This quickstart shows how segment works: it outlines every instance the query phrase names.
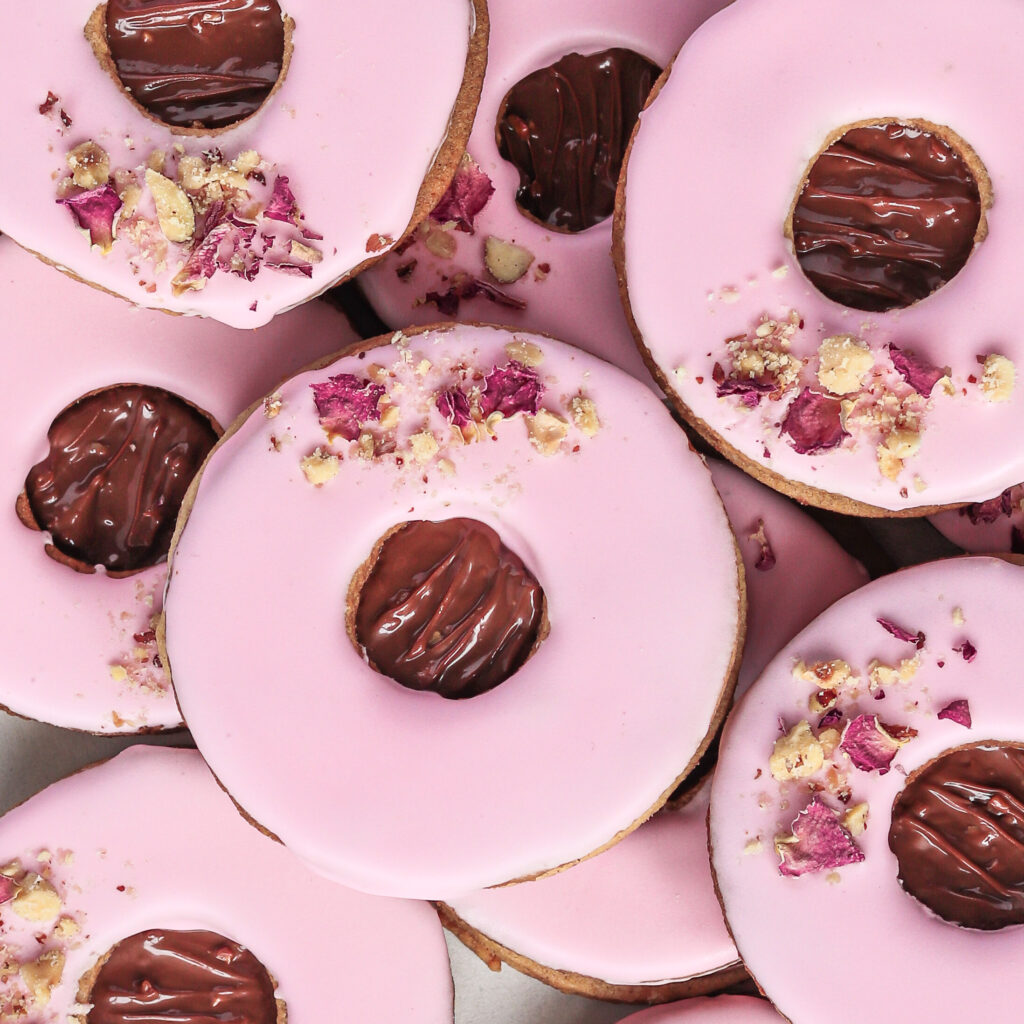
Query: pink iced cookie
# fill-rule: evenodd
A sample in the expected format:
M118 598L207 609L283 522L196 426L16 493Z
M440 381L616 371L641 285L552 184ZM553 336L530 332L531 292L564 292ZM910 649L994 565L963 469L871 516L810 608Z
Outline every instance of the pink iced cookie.
M166 616L166 645L183 714L218 777L246 811L319 871L369 891L441 898L556 868L596 851L652 812L704 747L727 700L740 606L733 539L708 473L650 391L615 368L551 339L458 325L377 344L290 380L271 407L253 415L217 450L205 473L173 558ZM367 561L384 534L412 520L426 540L418 547L400 531L366 577ZM443 677L479 695L451 700L416 688ZM528 603L542 610L533 634L502 624L526 622ZM411 563L440 536L437 560L415 569ZM362 613L384 594L391 602L365 628ZM485 550L497 537L503 569L491 571ZM402 651L387 650L391 636L406 643ZM452 680L474 661L486 667ZM488 692L478 692L486 668Z
M276 54L287 56L279 85L247 119L221 128L199 117L207 109L199 99L184 123L202 120L209 128L170 127L165 110L150 114L135 104L92 48L107 45L109 63L124 45L124 69L156 67L139 86L143 94L161 84L160 60L167 61L165 79L205 58L190 51L221 31L229 40L223 60L215 59L211 79L227 79L241 70L254 31L246 22L235 28L230 16L245 17L254 4L162 4L155 12L129 0L118 0L126 43L116 44L102 17L83 32L97 5L93 0L72 0L35 9L0 45L0 55L9 75L5 127L15 142L0 172L0 230L64 270L144 306L216 318L235 327L256 327L326 289L387 247L430 209L447 185L468 134L483 69L487 19L482 1L438 0L410 5L399 0L325 5L317 0L285 0L276 15ZM414 88L396 68L417 66L424 58L423 39L430 39L429 72ZM150 37L156 52L131 53L132 40ZM270 57L253 55L253 77L267 73ZM194 80L184 75L183 95Z
M468 151L483 174L469 200L470 222L455 228L458 211L451 203L441 206L421 227L416 241L360 278L360 285L384 321L399 327L409 323L430 324L442 318L507 323L552 334L603 357L644 380L648 377L636 352L618 299L614 268L610 259L611 219L568 234L522 213L515 199L521 180L515 165L500 154L495 128L506 94L524 78L572 53L590 55L613 48L628 48L663 68L694 29L727 0L660 0L640 4L624 0L600 3L498 0L489 4L491 31L487 73ZM563 102L571 114L563 124L573 125L572 111L622 105L617 93L581 88L581 80L563 80ZM495 278L485 261L485 245L490 236L523 249ZM587 153L587 142L576 141L584 173L596 180L604 172ZM612 83L633 72L613 66ZM556 149L569 146L574 128L564 128L570 137L560 144L547 140ZM542 179L545 156L538 155L535 168ZM590 182L581 179L579 191L590 194ZM559 207L562 212L573 203L567 195ZM543 187L556 191L550 181L541 181ZM623 143L633 125L625 124ZM492 255L491 267L501 266Z
M31 470L47 456L50 425L66 407L95 390L125 383L161 388L194 405L224 426L290 371L354 338L345 318L323 303L308 304L261 330L243 332L209 321L188 320L135 309L63 277L5 240L0 241L0 296L8 340L2 360L10 386L0 409L6 513L0 528L0 549L5 570L0 585L0 620L4 624L0 665L0 703L20 715L92 732L130 732L179 726L181 718L164 670L156 663L155 620L160 610L167 565L158 563L124 579L77 571L46 556L47 536L27 527L14 512Z
M1024 455L1016 445L991 440L1017 436L1024 399L1015 384L1015 368L1024 354L1015 304L1000 299L1016 287L1016 227L1024 221L1020 139L1004 127L1024 98L1011 40L1024 34L1024 9L1013 0L994 0L979 19L964 19L953 5L869 0L853 20L840 0L817 5L813 19L797 0L742 0L706 23L683 49L660 93L643 115L627 167L616 245L638 338L668 394L689 421L743 469L801 499L845 511L921 512L936 506L980 500L1024 478ZM870 254L875 262L848 274L864 276L862 292L842 275L807 262L827 251L836 262ZM956 225L949 239L930 237L948 223ZM862 134L836 139L855 124ZM994 90L993 75L1008 85Z
M428 906L367 896L324 881L244 821L196 752L138 746L52 786L3 817L0 869L0 943L12 968L0 984L0 1017L49 1024L66 1021L87 1001L95 1005L88 1020L129 1020L166 1012L166 1019L208 1019L210 990L217 989L217 1019L305 1022L322 1020L325 1005L339 1007L348 1018L440 1024L452 1021L452 981L442 932ZM100 979L83 994L78 983L110 949L120 944L104 968L124 979L119 997ZM142 933L156 934L129 954L127 940ZM339 986L339 975L360 981Z
M744 976L734 945L725 928L711 878L707 849L708 786L704 787L679 811L663 811L611 849L567 871L528 884L480 891L442 906L442 920L469 945L568 991L632 1001L658 1002L724 987ZM744 691L781 646L828 604L866 582L866 572L827 533L791 503L723 463L711 463L712 476L726 507L744 561L748 598L748 633L736 692Z
M722 996L711 999L697 999L665 1006L648 1009L624 1018L633 1024L778 1024L783 1018L764 1000L742 996Z
M1024 732L1024 701L1010 680L1021 657L1017 609L1024 596L1024 570L996 559L974 558L932 563L877 580L834 605L798 636L774 661L734 711L726 727L712 790L711 836L714 868L726 915L744 961L762 989L794 1024L822 1020L822 991L808 975L808 962L825 942L829 963L841 964L857 991L842 988L828 997L850 1002L868 1019L1009 1020L1016 1010L1010 980L1021 952L1021 905L1022 779L1020 742ZM878 955L878 937L902 953L898 956Z
M1013 485L994 498L965 506L959 509L943 511L930 518L931 523L947 538L967 551L975 553L1011 552L1018 554L1024 553L1024 485Z

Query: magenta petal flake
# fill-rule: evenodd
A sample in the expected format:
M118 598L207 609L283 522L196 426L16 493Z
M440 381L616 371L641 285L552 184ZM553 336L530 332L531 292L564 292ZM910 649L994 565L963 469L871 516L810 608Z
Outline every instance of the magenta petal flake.
M867 772L876 771L881 775L886 774L902 742L891 734L878 720L877 716L863 714L850 721L844 732L840 748L846 752L855 766L860 770Z
M781 433L788 435L791 446L800 454L812 454L836 448L848 434L841 423L841 404L839 400L806 387L790 405L781 426Z
M4 875L0 875L0 905L7 903L14 897L18 890L18 886L12 878Z
M949 373L948 368L938 368L912 352L900 350L895 344L889 344L889 354L894 367L907 384L924 397L930 396L935 384Z
M337 435L350 440L358 439L362 423L379 420L380 414L378 403L385 390L384 386L368 380L362 380L352 374L343 373L331 377L325 382L311 384L320 424L328 434Z
M919 650L923 648L925 643L925 634L921 631L913 633L897 624L891 620L879 616L876 620L885 630L893 636L902 641L914 644L915 648Z
M744 405L750 408L756 407L764 395L769 394L779 386L773 381L744 378L727 378L717 385L716 397L738 396Z
M298 222L299 213L295 197L289 186L289 178L282 175L276 178L271 195L263 212L263 216L268 219L294 224Z
M514 360L510 360L504 367L496 365L484 379L484 388L481 395L481 409L485 418L496 411L507 417L523 412L532 415L537 413L544 388L536 371Z
M495 190L489 176L472 160L466 155L447 190L430 214L431 219L438 223L454 222L458 230L473 234L475 217L486 205Z
M430 291L424 295L423 304L434 304L443 316L456 316L461 301L482 297L497 305L514 309L522 309L526 307L526 301L510 295L491 285L463 272L454 276L452 283L445 292Z
M776 848L781 858L779 872L784 876L794 877L826 870L831 870L865 860L864 854L855 843L851 834L840 822L835 812L815 796L804 810L799 813L792 826L792 836L776 840Z
M463 392L455 387L439 393L435 405L448 422L460 428L467 426L470 421L470 407L469 400Z
M972 720L968 702L965 698L951 701L948 705L938 712L937 717L940 720L949 720L967 728L971 728Z
M1010 516L1013 511L1013 502L1010 487L996 497L982 502L969 504L959 510L959 514L968 518L973 525L990 524L1001 518Z
M965 640L961 643L953 647L953 651L960 654L966 662L970 663L974 661L977 655L977 649L970 640Z
M71 212L78 226L88 231L91 243L105 252L109 251L113 243L115 218L123 204L114 188L109 183L95 189L57 200L58 205L65 205Z

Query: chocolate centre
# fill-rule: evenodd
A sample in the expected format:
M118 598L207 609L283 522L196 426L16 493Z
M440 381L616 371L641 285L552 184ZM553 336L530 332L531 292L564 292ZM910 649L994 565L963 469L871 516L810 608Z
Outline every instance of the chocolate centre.
M496 130L500 155L518 169L521 181L516 196L517 205L527 215L558 230L576 233L603 221L612 214L620 169L633 127L661 68L629 49L614 48L587 56L572 53L520 80L507 94L499 112Z
M53 545L69 558L117 572L131 571L157 564L166 558L177 515L189 484L218 437L211 420L177 396L159 388L137 385L117 385L83 397L62 411L48 428L49 454L31 469L26 479L25 492L34 523L51 534Z
M1024 748L985 742L946 753L911 776L894 804L888 842L898 861L900 882L904 889L945 921L968 928L994 930L1024 922Z
M980 187L965 157L950 142L953 132L939 134L897 122L852 128L824 150L812 164L792 213L792 237L798 262L809 280L828 298L854 309L880 311L911 306L951 280L964 266L973 250L982 216Z
M116 945L97 973L87 1000L92 1006L85 1019L88 1024L136 1024L140 1022L181 1022L185 1024L208 1024L213 1021L229 1024L275 1024L279 1016L272 979L266 969L247 948L212 931L153 930L135 934Z
M280 75L284 59L284 19L277 0L108 0L106 12L106 41L120 81L142 107L164 123L175 126L217 128L236 123L254 113L269 95Z
M515 553L506 547L493 529L473 519L457 518L440 522L414 521L399 528L384 539L359 591L354 620L354 635L372 667L410 689L429 690L451 699L470 698L494 688L516 672L534 649L544 622L544 595L538 582Z

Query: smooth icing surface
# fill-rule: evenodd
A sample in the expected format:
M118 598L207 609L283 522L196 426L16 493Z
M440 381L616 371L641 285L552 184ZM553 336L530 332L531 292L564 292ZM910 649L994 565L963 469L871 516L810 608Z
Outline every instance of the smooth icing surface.
M21 715L87 731L124 732L180 725L181 719L164 670L154 666L155 641L134 639L153 629L166 577L166 563L124 579L78 573L46 556L44 535L25 527L14 512L29 469L47 453L47 431L54 417L67 405L94 389L120 383L141 383L166 388L205 410L224 427L286 374L355 337L345 318L324 303L308 304L262 330L242 332L210 321L187 320L135 309L65 277L26 254L9 241L0 241L0 307L4 312L5 348L1 361L10 385L0 411L4 514L0 518L2 655L0 659L0 703Z
M644 343L680 401L762 472L890 510L985 499L1024 478L1024 455L1016 444L993 441L1018 435L1024 392L1016 385L1006 401L987 401L979 358L998 353L1018 365L1024 352L1015 302L1005 300L1016 289L1018 230L1024 219L1020 139L1004 127L1024 98L1024 81L1016 72L1024 11L1014 0L993 0L982 18L965 18L955 5L867 0L852 19L841 0L816 5L813 19L797 0L742 0L707 23L683 49L662 92L644 115L628 167L624 248L630 305ZM863 119L922 118L953 130L972 146L990 175L994 202L988 213L988 233L955 279L915 306L882 314L848 310L818 294L800 271L782 228L808 163L834 130ZM906 400L909 389L889 360L890 343L951 374L951 393L940 382L926 401L915 393L905 406L921 444L915 455L895 444L894 480L882 475L876 447L891 434L862 420L838 448L801 455L779 430L787 410L804 385L816 387L817 351L823 338L851 334L871 347L879 391ZM762 316L785 320L792 310L803 325L793 336L791 354L806 361L796 385L778 400L765 398L752 410L737 396L716 397L715 362L729 371L726 340L755 330Z
M499 156L494 128L504 96L521 78L573 51L589 54L613 46L631 48L664 68L684 41L701 22L723 6L726 0L656 0L644 3L614 0L597 4L574 0L552 4L543 0L493 0L489 5L491 29L487 75L467 151L494 184L495 192L475 220L475 233L446 231L456 252L449 260L436 256L420 241L398 256L394 254L359 278L361 286L383 319L397 328L409 323L428 324L445 318L497 322L549 333L602 357L646 381L649 375L639 359L621 308L610 251L611 218L577 235L560 233L525 217L514 203L520 176L513 165ZM521 309L496 304L485 298L463 299L455 316L442 316L434 304L420 302L429 291L446 292L453 274L462 271L495 284L485 271L484 240L489 234L529 249L535 260L525 276L498 289L526 306ZM413 272L399 278L395 271L415 258ZM538 280L538 268L545 264L550 269Z
M930 563L877 580L835 604L785 648L735 710L727 724L712 790L711 832L714 867L730 927L749 970L782 1013L797 1024L822 1020L822 992L807 973L821 951L856 981L856 1013L878 1019L1007 1020L1015 1013L1012 979L1024 936L1018 927L985 934L958 928L935 917L898 886L896 861L888 842L892 804L907 775L950 748L985 741L1019 742L1024 734L1024 703L1013 681L1021 656L1018 608L1024 596L1024 571L997 559L973 558ZM842 658L857 677L839 688L840 731L861 714L918 731L897 752L888 772L858 769L841 746L804 779L777 782L768 764L780 734L806 719L818 736L820 715L809 712L808 701L817 685L793 674L795 661L807 663ZM818 800L840 815L864 802L867 806L866 831L851 836L864 860L791 878L781 874L773 839L791 831L795 818L809 803L811 786L819 786ZM917 656L916 669L871 691L870 662L892 666ZM962 699L969 703L970 727L938 714ZM923 632L920 649L886 630L877 619L886 619L914 637ZM837 786L848 790L846 805L836 798Z
M61 899L60 917L26 921L8 904L3 907L0 943L18 965L53 950L65 954L63 973L46 1006L34 1008L27 1019L38 1024L64 1022L75 1005L79 979L115 942L150 928L214 931L248 947L274 977L292 1023L322 1020L324 1005L338 1006L356 1020L452 1022L452 982L441 929L429 906L367 896L325 881L298 863L289 852L250 827L218 786L197 752L135 747L101 765L69 777L9 813L3 820L0 860L6 865L14 860L46 878ZM24 993L17 973L0 988L0 1003ZM359 981L338 989L339 972Z
M372 250L371 235L398 239L411 218L417 192L446 133L451 112L463 81L474 14L468 0L438 0L410 5L399 0L362 4L324 4L317 0L298 0L281 6L295 22L290 68L279 88L252 118L217 135L180 136L145 117L121 92L96 59L82 31L96 4L89 0L26 7L0 45L0 56L10 78L5 104L5 126L12 142L0 173L0 229L26 247L83 278L145 306L213 317L236 327L255 327L323 290L366 259ZM108 256L92 249L67 208L56 204L56 182L68 172L64 154L87 139L95 141L109 153L111 168L145 166L152 150L162 150L173 163L176 143L192 156L217 147L228 161L254 149L266 163L267 190L253 185L256 201L264 203L277 175L285 176L309 227L324 239L305 239L323 254L308 276L263 267L254 280L218 271L203 289L173 295L170 284L179 262L173 247L164 273L147 264L133 271L124 239L117 241ZM429 37L429 71L415 87L394 68L415 66L424 56L422 41ZM38 112L50 93L60 99L47 114ZM283 235L286 225L271 221L270 228ZM64 111L72 124L63 126L59 111ZM147 187L142 203L153 204Z
M682 810L661 812L611 849L564 872L528 884L485 890L450 902L461 919L491 939L544 966L597 978L610 984L637 985L700 977L735 963L739 958L722 920L711 877L707 851L706 819L709 791L705 785ZM748 598L748 633L736 692L745 690L780 647L829 603L866 582L866 571L821 528L789 502L724 463L711 463L712 478L724 501L744 561ZM770 570L756 569L762 547L749 538L761 521L776 561Z
M1023 552L1024 546L1024 486L1018 484L1008 488L997 497L979 504L966 506L960 509L944 511L930 517L929 521L948 539L970 553Z
M709 999L694 999L648 1009L629 1016L624 1019L637 1024L705 1024L777 1024L782 1019L766 1000L742 996L721 996Z
M656 805L708 734L732 655L739 611L733 539L708 473L650 391L611 366L552 340L495 329L456 326L404 339L296 377L282 388L272 419L256 412L212 457L173 559L166 615L167 646L182 712L218 777L247 811L316 869L369 891L443 898L571 862L604 845ZM354 573L386 530L406 520L462 517L490 524L533 572L545 592L551 632L517 674L486 694L460 702L405 689L367 666L345 633L346 593ZM461 381L507 364L509 343L542 357L536 371L545 388L535 426L561 416L565 437L546 455L532 445L524 413L511 415L467 445L435 408L438 394ZM382 380L399 412L394 428L368 423L384 455L359 459L359 443L327 442L309 387L342 372ZM573 399L589 399L600 425L593 437L568 412Z

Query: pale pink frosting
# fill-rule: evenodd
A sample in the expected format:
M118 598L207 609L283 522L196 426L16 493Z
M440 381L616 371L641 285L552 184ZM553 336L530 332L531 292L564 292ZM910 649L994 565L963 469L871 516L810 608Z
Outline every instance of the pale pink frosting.
M987 402L968 377L982 374L976 357L1001 353L1021 369L1024 346L1015 295L1019 277L1017 226L1024 222L1020 136L1007 128L1024 101L1016 42L1024 33L1024 8L1014 0L992 0L982 17L967 17L955 3L865 1L853 17L843 0L823 0L810 12L799 0L741 0L706 23L683 49L662 92L642 118L627 175L625 252L630 304L644 342L681 400L748 460L791 481L844 495L887 510L981 500L1024 478L1024 449L994 440L1019 435L1024 393L1018 381L1009 402ZM921 117L948 126L974 147L991 176L994 198L987 235L958 276L938 292L906 310L874 315L846 309L819 294L801 273L782 228L805 168L831 131L860 119ZM749 412L736 397L717 399L712 374L714 362L724 363L725 339L751 331L763 314L784 318L792 309L804 320L791 349L800 358L812 356L825 336L851 333L866 341L882 364L890 341L951 372L955 395L938 386L922 421L922 444L894 482L881 476L869 435L817 455L800 455L778 431L792 393ZM816 361L812 359L801 383L812 383Z
M567 871L527 884L481 891L450 902L457 914L479 932L541 965L622 985L655 984L707 975L738 961L738 954L726 930L712 882L707 852L708 787L704 787L681 811L663 811L611 849ZM866 571L821 528L792 504L724 463L711 463L712 478L724 500L744 562L748 597L748 631L737 691L745 690L779 648L826 605L866 582ZM755 567L761 548L749 538L761 520L776 560L774 568L763 572Z
M483 261L484 239L490 234L527 248L535 257L533 266L518 282L497 287L527 305L520 311L481 298L462 301L457 319L504 323L552 334L606 359L644 380L650 380L633 343L619 300L614 267L610 257L611 219L577 234L558 233L523 216L514 202L520 176L513 165L499 156L494 128L504 95L523 77L571 52L591 53L615 46L628 47L664 67L695 28L729 0L655 0L639 4L632 0L605 0L598 4L580 0L493 0L489 5L491 28L487 74L468 151L491 180L496 190L475 221L475 235L451 231L458 250L451 260L440 259L419 242L398 257L393 255L361 277L359 282L382 318L397 327L410 323L428 324L443 319L434 304L417 304L429 291L446 291L452 272L460 270L489 281ZM394 271L414 257L418 264L409 276L399 279ZM551 270L539 281L536 268L546 263Z
M0 242L0 299L6 336L3 364L8 385L0 413L4 457L0 466L5 513L0 519L0 620L4 625L0 668L0 703L21 715L85 731L120 732L182 724L165 672L152 664L156 644L138 644L133 635L150 630L159 611L167 566L159 565L123 580L77 573L44 554L45 535L26 528L13 512L29 471L48 451L47 431L54 417L67 405L94 389L120 383L142 383L166 388L208 412L224 427L288 373L355 337L345 318L325 303L309 304L263 329L242 332L211 321L188 320L134 308L65 277L4 240Z
M708 732L734 646L737 624L737 580L731 533L708 473L650 391L613 367L548 338L456 325L354 356L288 382L277 417L254 416L214 454L174 557L167 599L167 645L182 712L219 778L245 809L318 870L369 891L443 898L554 867L597 850L653 807L684 768ZM383 532L406 520L470 516L492 526L538 577L548 600L551 634L514 677L482 696L457 702L405 689L370 669L345 634L344 613L348 583ZM484 371L507 361L506 346L515 336L542 349L543 407L565 417L569 399L581 393L593 401L602 426L591 438L571 422L558 452L545 457L531 445L521 413L497 425L496 439L458 445L434 405L436 393L454 383L459 362ZM319 447L329 449L308 386L342 370L364 377L375 362L397 374L387 385L401 412L396 439L403 467L391 455L367 463L341 441L336 476L317 488L305 479L300 460ZM429 426L441 448L425 465L412 460L407 439Z
M236 327L256 327L321 291L368 257L367 240L375 233L397 239L409 222L419 187L447 130L450 114L464 76L473 11L467 0L435 0L413 4L392 0L361 4L290 0L281 7L295 20L294 49L288 75L279 89L251 119L217 136L179 137L140 114L98 64L82 32L96 0L65 0L31 7L0 43L0 59L6 70L5 129L10 142L0 168L0 228L19 243L80 276L141 305L212 317ZM287 177L309 227L325 237L316 244L324 257L310 278L263 268L252 283L220 271L200 290L173 296L169 283L175 272L134 274L120 242L107 257L92 249L66 209L55 202L56 179L67 173L65 152L90 138L109 152L112 167L135 166L154 148L170 153L177 142L193 155L217 146L229 160L246 150L255 150ZM38 113L49 91L61 98L50 117ZM70 127L61 132L60 108L73 120ZM157 284L153 293L139 286L139 277ZM430 73L409 75L422 64Z
M278 982L277 997L285 1000L289 1022L321 1021L328 1005L351 1020L452 1022L452 981L442 932L429 906L367 896L324 880L297 862L290 853L249 826L216 783L198 752L137 746L109 761L57 783L3 817L0 865L18 859L24 868L47 876L62 899L62 915L71 918L80 929L67 937L54 934L56 920L27 922L4 905L0 940L17 962L32 961L47 949L62 950L66 957L62 978L46 1006L27 1017L34 1024L65 1022L77 1001L78 980L116 942L150 928L215 931L249 948ZM339 977L358 979L358 983L339 985ZM6 991L18 988L16 975Z
M801 633L771 664L728 719L712 791L711 834L715 872L732 933L749 970L776 1005L795 1024L818 1022L832 999L867 1019L945 1022L1012 1020L1018 1001L1008 980L1021 956L1024 934L1019 927L986 933L957 928L937 918L898 886L896 860L888 845L891 807L908 774L950 748L984 740L1020 742L1024 733L1024 701L1015 677L1022 656L1018 610L1024 597L1024 571L999 559L973 558L930 563L877 580L838 602ZM807 710L813 686L792 676L795 660L845 659L860 678L858 697L839 700L849 716L877 715L882 722L915 728L919 733L900 749L888 774L858 770L839 749L833 759L848 776L851 806L868 803L867 829L853 839L866 859L838 869L790 877L781 876L773 837L787 832L810 798L806 782L777 783L769 770L769 758L780 732L807 718L815 730L819 719ZM883 686L884 698L876 701L868 689L867 668L873 658L889 664L916 654L915 646L892 635L876 621L880 616L925 637L916 675L902 684ZM968 700L972 727L936 716L952 702ZM956 651L966 640L977 649L972 662ZM822 800L841 814L843 806L826 791ZM831 989L827 979L842 976L849 982ZM807 781L826 782L821 770Z
M709 999L694 999L647 1009L623 1018L633 1024L730 1024L778 1024L782 1019L766 1000L743 996L721 996Z

